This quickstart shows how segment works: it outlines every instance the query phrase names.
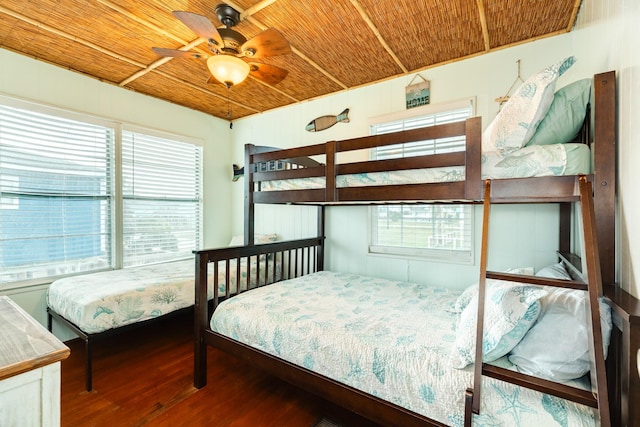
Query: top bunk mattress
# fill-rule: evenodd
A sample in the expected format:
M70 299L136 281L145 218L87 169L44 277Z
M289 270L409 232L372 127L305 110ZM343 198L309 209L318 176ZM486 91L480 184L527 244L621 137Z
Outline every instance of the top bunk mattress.
M210 322L212 330L233 339L448 425L463 426L465 389L473 383L473 365L457 370L452 365L458 315L453 307L461 292L444 288L331 272L320 272L249 291L222 302L215 311ZM535 391L484 377L481 413L474 418L474 425L493 426L595 426L593 412L590 408ZM514 368L504 356L495 363L508 368Z
M195 278L194 259L134 267L68 277L54 281L50 286L47 293L47 305L55 312L74 324L86 333L97 333L134 323L148 320L194 305L194 284ZM250 286L255 286L258 267L256 259L252 257L250 273L247 269L247 262L245 257L240 261L240 283L243 288L249 273L251 282ZM273 262L267 263L263 258L260 263L260 284L273 282ZM238 280L235 258L229 262L229 286L232 293L236 292ZM218 295L225 295L226 271L223 260L219 263L218 280ZM209 282L213 283L214 267L209 270ZM279 280L279 267L276 262L276 280ZM214 297L210 287L209 299Z
M506 155L502 155L496 152L485 152L482 156L482 179L498 179L572 175L587 174L591 173L591 155L589 147L584 144L569 143L565 144L539 145L527 146ZM336 176L336 187L341 188L371 186L453 182L465 180L465 170L463 166L405 170L396 171L340 175ZM260 191L274 191L316 189L325 188L325 177L320 177L267 181L261 182Z

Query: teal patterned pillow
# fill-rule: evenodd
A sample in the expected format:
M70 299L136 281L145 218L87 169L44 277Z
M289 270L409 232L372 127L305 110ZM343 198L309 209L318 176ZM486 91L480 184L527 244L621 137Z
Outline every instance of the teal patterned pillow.
M504 105L498 114L485 130L482 135L482 151L497 151L505 154L523 147L530 140L549 109L553 100L556 81L563 73L575 63L575 57L571 56L542 70L525 81Z
M510 352L521 340L537 319L540 313L540 299L548 292L539 287L489 279L487 282L484 314L485 318L483 340L483 362L490 362L496 360ZM461 313L456 334L456 342L453 357L453 366L461 369L474 362L478 296L477 291Z
M462 294L457 298L450 311L457 313L461 313L478 293L478 283L476 283L464 290ZM520 267L518 268L509 268L503 271L506 273L525 275L534 275L534 267ZM498 282L490 279L487 283ZM511 283L510 281L505 283Z

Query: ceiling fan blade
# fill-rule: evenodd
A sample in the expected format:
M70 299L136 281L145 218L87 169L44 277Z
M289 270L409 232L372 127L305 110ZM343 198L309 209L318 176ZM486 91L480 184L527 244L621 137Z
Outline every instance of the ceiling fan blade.
M260 33L243 44L241 48L242 52L248 57L253 58L262 58L272 56L282 55L290 53L291 51L288 41L284 38L280 32L272 28L270 28Z
M249 74L253 77L258 79L270 85L274 85L280 82L288 75L288 71L273 65L266 64L253 62L249 62L250 70Z
M161 56L166 57L192 58L199 59L203 58L204 56L200 54L188 51L183 51L183 50L163 48L153 47L152 50Z
M224 46L222 38L217 30L210 20L204 16L195 13L184 11L173 11L173 15L200 37L220 47Z

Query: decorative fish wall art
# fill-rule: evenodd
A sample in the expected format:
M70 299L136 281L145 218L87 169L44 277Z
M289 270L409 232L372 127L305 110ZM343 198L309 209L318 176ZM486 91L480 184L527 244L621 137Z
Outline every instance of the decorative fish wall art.
M319 117L311 121L305 128L308 132L315 132L325 130L331 127L337 123L347 123L350 121L348 117L349 108L347 108L337 116L328 115Z

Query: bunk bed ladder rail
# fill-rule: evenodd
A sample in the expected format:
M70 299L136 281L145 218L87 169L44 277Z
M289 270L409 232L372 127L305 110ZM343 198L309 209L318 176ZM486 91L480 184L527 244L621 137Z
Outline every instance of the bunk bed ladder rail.
M568 281L499 273L487 271L489 217L491 201L491 185L490 180L485 181L484 198L483 205L484 209L482 235L478 300L478 314L475 361L482 361L483 354L482 345L486 279L507 280L534 284L588 290L590 319L589 328L591 332L590 348L592 364L591 375L594 392L546 380L484 363L474 363L473 387L466 390L465 397L464 427L471 427L473 414L480 414L482 376L487 376L589 406L598 410L601 427L611 427L610 407L608 399L606 371L600 315L599 299L603 294L599 255L596 231L592 184L585 176L579 176L580 201L584 239L584 253L587 269L587 285L579 281Z

